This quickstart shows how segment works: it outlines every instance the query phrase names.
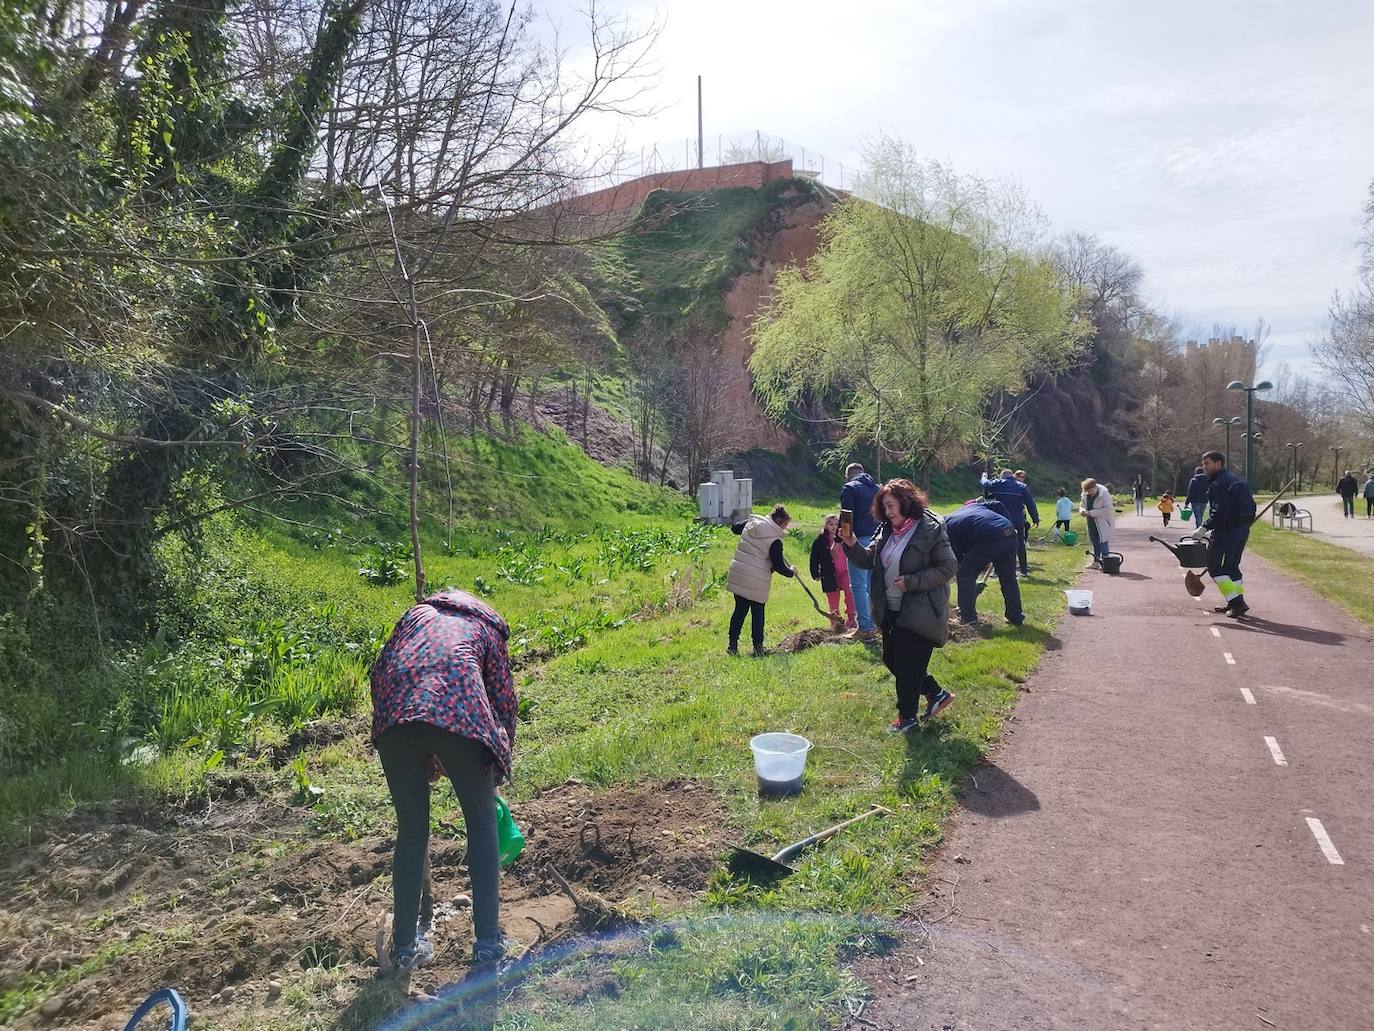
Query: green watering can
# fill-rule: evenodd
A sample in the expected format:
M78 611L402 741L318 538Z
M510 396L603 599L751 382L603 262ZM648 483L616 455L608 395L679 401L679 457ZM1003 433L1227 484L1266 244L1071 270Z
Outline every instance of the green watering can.
M1067 546L1072 546L1077 544L1079 539L1077 532L1070 530L1062 532L1061 536L1063 543Z
M522 853L526 843L525 837L513 819L509 806L500 795L496 796L498 848L499 860L502 867L508 866Z

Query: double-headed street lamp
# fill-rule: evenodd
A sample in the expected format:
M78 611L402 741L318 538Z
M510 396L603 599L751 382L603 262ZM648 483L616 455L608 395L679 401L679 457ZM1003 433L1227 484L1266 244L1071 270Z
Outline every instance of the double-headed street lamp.
M1228 419L1218 417L1213 419L1213 425L1225 426L1225 461L1228 468L1230 464L1229 455L1231 426L1240 424L1242 420L1239 416L1234 416Z
M1304 442L1290 442L1285 445L1291 450L1293 458L1294 479L1296 484L1295 489L1295 493L1300 493L1300 473L1301 469L1300 462L1300 449L1304 446Z
M1273 389L1273 384L1267 380L1253 385L1248 386L1237 379L1228 384L1227 389L1246 392L1246 433L1247 437L1245 471L1245 481L1253 488L1251 480L1251 474L1253 462L1253 401L1255 392Z

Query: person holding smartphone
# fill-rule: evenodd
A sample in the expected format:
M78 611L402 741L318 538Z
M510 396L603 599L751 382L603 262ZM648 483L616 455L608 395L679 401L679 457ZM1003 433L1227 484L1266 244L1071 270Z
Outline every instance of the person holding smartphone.
M931 720L952 704L955 694L942 688L928 670L934 648L943 646L949 638L949 585L959 566L943 523L929 508L927 496L906 479L895 479L882 486L873 501L872 514L876 523L881 520L875 538L865 546L852 530L842 538L851 569L861 568L871 573L868 606L873 620L881 626L884 663L894 677L898 715L888 727L890 732L906 734L917 728L921 719ZM920 697L927 698L925 713L918 714Z

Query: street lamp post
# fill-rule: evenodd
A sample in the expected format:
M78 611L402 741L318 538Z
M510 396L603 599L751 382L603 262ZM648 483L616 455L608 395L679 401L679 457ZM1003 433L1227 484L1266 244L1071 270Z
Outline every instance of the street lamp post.
M1342 446L1332 446L1327 449L1333 452L1333 490L1335 489L1340 477L1340 466L1339 455L1343 449Z
M1290 442L1285 445L1291 450L1293 461L1293 468L1295 485L1295 493L1300 493L1300 489L1301 485L1300 478L1301 469L1300 464L1300 449L1304 446L1304 442Z
M1255 431L1253 434L1245 432L1241 433L1241 440L1248 442L1252 442L1256 445L1261 444L1265 439L1262 431Z
M1231 426L1240 424L1242 420L1239 416L1234 416L1228 419L1218 417L1213 419L1213 425L1225 426L1225 460L1228 468L1230 464L1229 455Z
M1255 392L1269 390L1274 386L1268 380L1248 386L1241 381L1237 380L1229 383L1227 389L1244 391L1246 395L1246 433L1247 437L1245 471L1245 481L1253 488L1251 477L1253 458L1254 433L1253 428L1253 401Z

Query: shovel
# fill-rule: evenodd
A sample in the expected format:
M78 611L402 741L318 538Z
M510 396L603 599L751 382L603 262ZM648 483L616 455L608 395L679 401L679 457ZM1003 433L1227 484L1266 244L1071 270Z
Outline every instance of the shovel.
M977 582L976 589L976 596L980 596L985 590L987 586L987 581L994 566L990 564L983 572Z
M803 588L817 612L827 619L833 630L837 632L843 628L843 620L840 616L822 609L813 593L800 575L799 571L794 568L794 578Z
M866 812L787 846L771 856L766 855L741 847L734 848L729 864L735 873L761 878L780 877L792 874L796 870L787 863L806 848L829 838L844 828L877 814L890 814L891 810L879 805L875 805Z

